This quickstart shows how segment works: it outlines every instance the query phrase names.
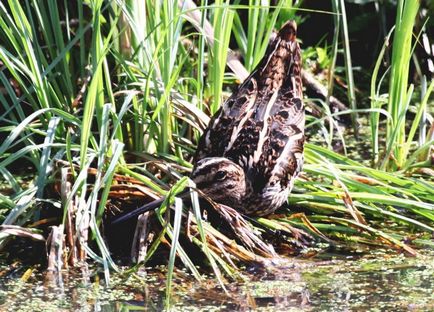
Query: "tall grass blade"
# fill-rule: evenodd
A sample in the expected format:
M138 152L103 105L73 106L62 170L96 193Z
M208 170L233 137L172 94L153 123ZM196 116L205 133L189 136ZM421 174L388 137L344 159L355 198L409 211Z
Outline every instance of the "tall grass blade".
M407 109L408 95L407 87L408 83L409 67L412 50L412 44L413 28L418 10L421 2L417 0L399 0L396 17L394 38L393 41L391 70L389 88L389 93L388 110L391 114L393 120L387 123L386 140L389 145L394 145L391 157L386 153L385 165L381 168L387 168L391 170L402 168L405 160L404 154L405 134L405 121L402 117Z
M347 94L348 100L350 104L350 108L354 111L351 116L352 118L354 132L357 138L358 134L357 115L355 111L357 108L355 93L355 87L353 75L353 69L352 65L350 48L349 41L350 43L348 27L345 4L344 0L340 0L339 7L340 8L339 12L342 16L342 35L344 46L344 53L345 69L347 81Z
M233 22L234 12L230 10L226 4L222 6L223 2L220 0L215 3L222 8L216 8L214 14L213 26L214 30L214 36L215 40L212 49L212 60L210 66L210 77L212 77L211 90L211 94L213 94L213 101L210 110L212 114L215 113L220 106L222 101L221 94L228 52L229 42Z
M377 85L377 79L380 67L382 63L385 52L389 44L390 37L392 33L393 28L388 34L381 49L374 68L371 79L370 92L371 108L375 109L379 109L385 102L380 97L379 91L380 93L381 84ZM374 166L378 164L379 158L379 113L373 111L370 115L371 138L372 154L372 163Z
M171 242L171 248L169 256L168 270L167 274L166 283L166 308L170 308L170 303L172 291L172 285L173 273L178 244L179 244L179 237L181 228L182 210L182 199L178 198L175 198L175 212L174 219L173 236Z

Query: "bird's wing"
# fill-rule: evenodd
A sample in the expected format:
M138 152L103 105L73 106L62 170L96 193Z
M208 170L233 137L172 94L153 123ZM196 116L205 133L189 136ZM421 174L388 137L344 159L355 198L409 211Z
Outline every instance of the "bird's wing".
M279 181L281 187L286 188L301 170L303 162L304 132L304 109L301 98L289 98L287 94L283 94L275 103L279 108L273 116L269 124L268 134L263 146L261 155L258 161L254 165L252 171L253 189L262 189L267 186L272 186Z
M285 80L280 90L276 100L271 110L270 117L268 121L269 127L267 135L267 139L262 150L262 154L256 166L258 168L262 168L266 172L261 172L267 182L272 185L275 181L281 181L281 184L289 183L300 172L303 161L304 133L305 119L304 106L302 100L301 62L300 49L297 43L292 52L292 62Z
M304 130L305 121L304 108L302 100L301 63L300 49L297 43L291 49L291 61L281 86L264 95L258 93L262 103L256 103L251 117L240 132L235 143L226 153L225 157L236 160L239 164L245 168L248 177L255 192L263 190L267 185L272 187L276 183L280 183L280 187L292 186L291 182L298 174L301 169L303 162Z
M212 118L208 126L200 138L194 161L195 164L200 160L206 157L222 157L229 146L233 144L233 142L237 135L237 129L241 129L248 117L247 115L255 101L257 92L257 87L255 79L250 76L237 89L216 113Z
M293 175L296 170L292 163L298 163L296 159L291 160L303 146L304 111L302 101L300 70L300 49L296 40L296 25L292 22L287 22L269 45L266 53L257 67L245 81L223 105L221 109L215 114L200 140L194 162L206 157L227 157L244 168L248 175L252 175L258 188L267 183L272 174L279 172L277 176L286 175ZM280 168L273 172L275 163Z

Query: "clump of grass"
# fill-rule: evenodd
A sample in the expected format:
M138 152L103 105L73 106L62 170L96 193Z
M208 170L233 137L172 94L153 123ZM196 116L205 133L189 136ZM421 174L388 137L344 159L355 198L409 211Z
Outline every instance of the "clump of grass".
M373 159L381 169L390 171L401 170L407 170L415 166L417 155L423 154L427 155L426 151L430 149L433 142L431 138L415 144L415 135L421 121L421 117L427 104L434 85L432 81L420 104L415 109L415 116L411 121L410 130L407 131L408 115L411 110L411 104L413 100L414 85L408 83L410 63L413 51L413 30L420 2L411 0L407 1L398 1L395 25L393 32L392 58L390 70L388 99L379 95L382 78L379 82L379 87L375 86L380 65L382 59L391 34L385 39L385 44L380 54L372 76L371 89L371 108L379 108L387 101L386 139L383 158L379 159L379 147L378 138L380 134L378 130L379 114L373 112L371 119L373 154Z

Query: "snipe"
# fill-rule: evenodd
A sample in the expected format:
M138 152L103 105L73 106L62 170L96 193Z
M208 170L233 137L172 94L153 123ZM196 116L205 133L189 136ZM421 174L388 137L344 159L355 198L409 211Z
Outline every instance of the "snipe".
M263 58L257 67L215 114L201 137L194 160L194 168L191 176L198 188L218 203L231 207L244 214L262 216L272 213L286 201L296 178L301 170L303 162L304 131L305 117L302 99L301 62L300 48L296 40L296 22L290 21L283 26L269 45Z
M230 207L243 214L262 216L272 213L286 201L296 178L301 170L303 162L304 130L305 120L302 89L300 48L296 40L297 27L294 21L288 21L270 42L265 55L257 67L215 114L201 137L194 160L194 166L191 177L199 189L216 202ZM112 223L118 223L157 207L161 204L162 199L143 206L117 219Z

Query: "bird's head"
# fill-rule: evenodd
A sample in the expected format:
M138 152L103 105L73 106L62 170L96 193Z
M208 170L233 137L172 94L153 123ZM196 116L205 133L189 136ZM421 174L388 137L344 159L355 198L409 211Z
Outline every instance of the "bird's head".
M209 157L200 160L196 164L191 175L191 178L199 189L216 202L219 203L234 207L242 206L241 201L246 192L246 188L245 175L243 169L238 165L229 159L221 157Z

